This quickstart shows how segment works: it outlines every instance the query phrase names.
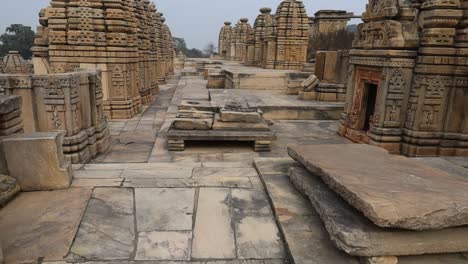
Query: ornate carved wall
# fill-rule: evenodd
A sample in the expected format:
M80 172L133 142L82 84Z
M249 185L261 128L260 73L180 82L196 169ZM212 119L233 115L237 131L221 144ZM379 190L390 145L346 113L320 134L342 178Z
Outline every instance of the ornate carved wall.
M63 143L64 154L74 163L82 163L86 162L107 150L110 136L106 121L103 112L103 96L101 76L100 71L90 70L78 72L57 74L33 75L7 74L0 74L0 96L7 95L21 96L23 102L21 112L25 132L43 132L64 131L65 135Z
M467 91L468 77L466 33L467 29L466 19L463 14L468 6L468 2L456 0L448 1L441 0L421 1L388 1L370 0L356 39L350 54L350 61L348 85L347 103L340 130L340 134L358 142L367 142L387 148L392 152L412 156L455 155L468 155L468 114L467 110L468 100ZM368 100L371 87L377 90L375 103ZM369 113L369 109L374 109L371 118L366 117ZM365 132L366 122L370 122L369 129Z
M164 80L165 76L171 72L171 54L174 52L165 50L173 48L164 39L171 35L164 24L164 19L157 11L155 6L147 0L103 0L99 1L85 0L51 0L50 6L42 10L40 14L40 24L33 49L35 73L41 74L70 72L80 68L90 69L95 68L101 69L103 73L102 81L104 93L104 111L109 118L130 118L140 111L142 103L148 103L158 91L158 81Z

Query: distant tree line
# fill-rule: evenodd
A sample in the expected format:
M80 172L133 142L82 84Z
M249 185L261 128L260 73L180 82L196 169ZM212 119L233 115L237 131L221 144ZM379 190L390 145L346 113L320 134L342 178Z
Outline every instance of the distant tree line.
M308 52L308 60L315 58L316 52L319 51L331 51L344 50L348 50L352 48L352 43L356 34L354 29L351 25L348 29L341 30L334 33L325 34L321 34L310 37L309 41Z
M187 46L185 39L181 38L174 37L173 39L174 41L174 45L177 53L182 52L186 56L190 58L208 58L213 54L215 54L216 48L216 47L213 43L209 43L203 50L200 50L195 48L189 49Z
M31 49L34 44L35 33L30 27L19 24L13 24L6 28L5 33L0 35L0 58L8 54L8 52L13 50L17 51L26 59L32 58L32 53Z

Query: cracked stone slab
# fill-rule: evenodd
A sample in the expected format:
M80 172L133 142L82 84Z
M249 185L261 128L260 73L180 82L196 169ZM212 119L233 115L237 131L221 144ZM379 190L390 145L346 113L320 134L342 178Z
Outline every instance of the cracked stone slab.
M293 167L290 172L290 179L299 191L308 197L311 203L319 214L332 240L338 248L351 255L366 257L419 255L442 253L447 253L468 252L468 227L457 227L438 230L414 231L410 230L386 228L378 227L331 190L327 186L319 177L312 174L303 167Z
M77 178L72 181L72 186L75 187L119 187L122 183L124 179L122 178L99 179L98 179Z
M231 168L217 167L219 168L211 167L203 167L201 168L195 168L193 172L193 176L194 178L201 177L257 177L258 175L254 168Z
M96 171L88 170L75 170L73 173L73 178L76 179L113 179L120 178L123 172L123 170L94 170Z
M133 192L131 189L123 188L96 188L93 193L70 252L70 260L91 260L95 259L104 260L110 260L129 259L134 250L135 236Z
M230 190L222 188L213 189L211 188L201 188L199 194L196 219L194 230L194 238L192 248L192 257L199 259L228 259L236 258L236 251L234 233L231 223L230 204Z
M130 179L169 179L186 178L190 178L192 175L192 168L185 168L162 168L155 170L126 170L122 175L123 178Z
M284 248L270 206L269 202L265 193L261 190L246 190L232 189L232 202L234 211L233 215L234 219L235 227L237 250L238 257L242 259L255 259L280 258L284 258Z
M137 250L135 260L162 260L185 261L190 260L191 252L192 231L182 232L178 232L156 231L154 232L143 232L139 233Z
M416 230L440 229L450 227L468 225L468 180L428 166L405 157L390 155L385 150L364 144L347 144L343 145L312 145L306 146L292 145L287 148L290 156L305 166L308 170L321 177L328 186L343 197L347 202L360 211L378 226Z
M253 186L251 182L249 177L200 177L202 178L184 179L126 179L123 185L124 187L139 188L184 188L207 187L214 187L237 188L252 188Z
M147 188L143 189L135 189L136 208L137 228L138 232L147 231L192 231L192 219L194 210L195 190L186 188L184 189L175 189L171 188L167 189L156 189Z
M45 261L61 261L67 253L73 241L92 191L86 188L71 188L66 190L53 191L49 192L25 192L21 193L5 207L0 210L0 243L2 247L6 263L31 263L43 256Z

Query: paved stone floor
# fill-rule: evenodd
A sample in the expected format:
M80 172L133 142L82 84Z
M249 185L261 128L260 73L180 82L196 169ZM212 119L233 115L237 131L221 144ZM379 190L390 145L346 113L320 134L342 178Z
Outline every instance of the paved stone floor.
M274 120L271 127L277 134L278 140L273 143L271 153L254 153L253 144L245 143L208 142L190 143L184 152L171 152L167 151L165 135L177 111L177 104L183 99L209 99L205 81L200 77L179 77L175 76L163 85L159 96L143 113L129 120L113 120L110 124L113 144L107 153L84 165L74 165L75 178L69 190L48 192L23 193L0 211L0 239L7 263L122 263L166 263L179 262L229 264L273 264L287 262L287 250L275 220L270 202L260 178L253 165L254 158L287 158L286 145L291 143L306 144L348 144L348 141L336 135L337 121L287 120ZM457 170L466 171L461 166L467 166L465 159L438 159L423 161L442 168L451 168L458 163ZM272 173L280 169L271 166Z

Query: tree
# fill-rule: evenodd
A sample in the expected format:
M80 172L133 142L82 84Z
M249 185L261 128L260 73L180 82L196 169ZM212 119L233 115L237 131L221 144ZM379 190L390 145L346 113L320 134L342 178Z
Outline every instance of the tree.
M32 53L31 49L34 43L35 34L31 27L26 26L19 24L13 24L6 28L6 32L0 36L0 57L5 56L10 51L14 50L19 52L25 59L29 59L32 57Z
M216 49L217 49L215 45L211 42L206 46L205 46L204 50L203 50L205 54L206 57L210 57L212 55L216 53Z
M205 57L204 53L200 50L194 48L190 49L187 46L186 42L183 38L179 38L175 37L173 39L175 48L177 53L179 53L181 50L183 54L190 58L201 58Z

